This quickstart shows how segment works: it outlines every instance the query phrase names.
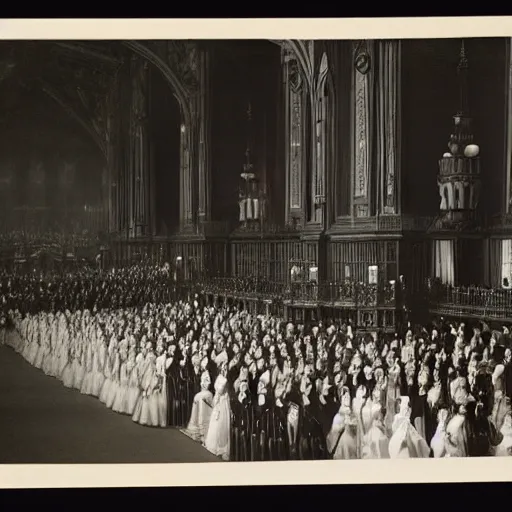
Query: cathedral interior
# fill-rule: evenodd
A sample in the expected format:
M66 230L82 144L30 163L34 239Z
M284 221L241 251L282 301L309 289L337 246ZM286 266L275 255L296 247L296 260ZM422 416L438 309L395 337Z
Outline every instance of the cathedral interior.
M394 331L402 323L432 315L481 319L501 325L512 320L512 114L511 41L504 38L479 39L337 40L4 41L0 45L0 207L1 255L4 266L23 264L35 253L54 251L56 261L94 258L100 253L102 264L112 267L136 261L169 264L180 281L199 288L215 300L238 301L251 308L293 318L347 318L360 329Z

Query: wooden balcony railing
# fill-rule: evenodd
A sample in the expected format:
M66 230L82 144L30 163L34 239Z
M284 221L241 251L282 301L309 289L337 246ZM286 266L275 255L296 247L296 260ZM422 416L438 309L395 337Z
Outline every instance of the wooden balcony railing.
M291 282L274 282L266 280L256 279L222 278L213 278L202 283L201 287L205 293L216 295L233 297L250 300L273 300L298 305L313 305L339 307L362 307L397 306L397 284L392 282L381 286L348 281L337 283Z
M464 317L501 320L512 320L512 290L500 289L490 289L481 287L473 286L468 287L444 285L440 283L433 283L429 285L429 295L430 309L438 313L448 315L464 318Z

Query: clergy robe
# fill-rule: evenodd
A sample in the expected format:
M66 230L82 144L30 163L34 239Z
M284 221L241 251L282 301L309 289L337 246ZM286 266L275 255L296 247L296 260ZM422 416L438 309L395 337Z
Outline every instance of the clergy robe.
M179 409L178 386L179 374L178 361L176 357L174 357L172 362L168 368L166 368L166 379L168 402L168 425L172 427L179 426Z
M436 422L433 412L429 405L427 400L428 396L426 392L422 394L417 390L411 395L411 406L412 410L411 415L411 421L418 432L428 444L429 446L432 438L435 432Z
M184 366L179 365L179 378L178 382L179 404L179 414L180 426L187 426L191 413L195 393L194 371L192 365L188 359L187 362Z
M332 426L333 420L339 409L340 404L336 397L336 391L334 387L331 387L327 396L323 396L325 403L320 400L318 406L317 418L321 426L324 437L326 437L330 431Z
M494 455L494 449L501 443L503 436L496 428L496 427L491 419L483 414L477 414L476 417L469 417L468 448L468 457L486 457Z
M253 433L254 423L254 413L251 396L247 393L244 400L240 402L238 394L232 387L230 391L231 397L232 425L231 428L230 461L246 462L251 461L251 438Z
M274 397L272 391L268 389L263 406L257 405L254 409L254 426L251 447L253 460L267 461L282 460L286 460L285 427L283 423L284 412L280 408L276 406Z
M320 402L316 393L311 392L308 398L310 403L306 405L302 404L299 419L299 456L301 460L319 460L329 458L325 442L325 436L319 419L321 416Z

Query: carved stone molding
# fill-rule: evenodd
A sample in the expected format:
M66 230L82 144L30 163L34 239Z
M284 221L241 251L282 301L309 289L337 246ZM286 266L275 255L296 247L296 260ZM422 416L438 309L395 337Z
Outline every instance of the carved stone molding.
M400 178L400 142L401 116L400 101L401 97L400 90L401 75L400 66L400 56L401 48L400 41L379 41L379 56L378 99L379 107L377 112L379 130L378 134L379 164L381 213L388 214L396 214L399 208L398 185Z
M197 94L200 82L199 75L199 53L196 43L185 40L173 40L167 42L167 61L177 77L189 94Z
M314 41L302 40L277 40L273 39L268 41L270 41L280 46L286 54L291 55L297 61L299 68L302 72L307 85L312 85L314 72L313 67L314 58L313 60Z
M302 90L304 82L303 76L298 64L297 60L295 58L291 58L288 62L288 83L293 92L297 94Z
M289 145L290 165L289 172L289 197L291 209L302 209L302 178L303 156L303 101L301 91L296 91L294 87L290 86L290 100L289 137Z
M356 105L356 121L355 134L356 138L355 159L355 173L356 177L355 186L355 197L366 197L368 185L368 158L369 148L368 111L368 93L365 75L356 75L355 97Z
M355 44L354 50L354 65L356 69L360 74L365 75L371 70L372 64L372 57L370 52L366 41L360 41Z

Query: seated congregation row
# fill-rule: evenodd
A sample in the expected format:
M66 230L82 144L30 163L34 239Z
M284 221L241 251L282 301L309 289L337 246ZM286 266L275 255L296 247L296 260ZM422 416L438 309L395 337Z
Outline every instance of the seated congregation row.
M15 329L8 333L6 341L36 367L62 380L64 385L98 397L112 410L129 415L139 424L161 427L176 426L224 460L354 459L359 458L506 456L512 454L512 425L510 407L512 388L511 350L508 330L499 333L476 327L470 333L465 325L410 329L402 337L378 338L354 333L349 325L294 325L269 316L253 316L246 311L230 307L204 306L201 297L182 302L148 301L138 305L151 284L153 295L164 297L163 284L153 274L127 269L118 271L116 276L87 284L87 277L67 276L75 285L56 285L69 293L64 295L64 309L46 306L37 312L37 303L25 303L25 314L15 307L21 297L37 297L26 282L24 292L16 292L13 280L2 288L2 302ZM116 306L107 307L103 290L117 285ZM50 285L36 282L42 290Z

